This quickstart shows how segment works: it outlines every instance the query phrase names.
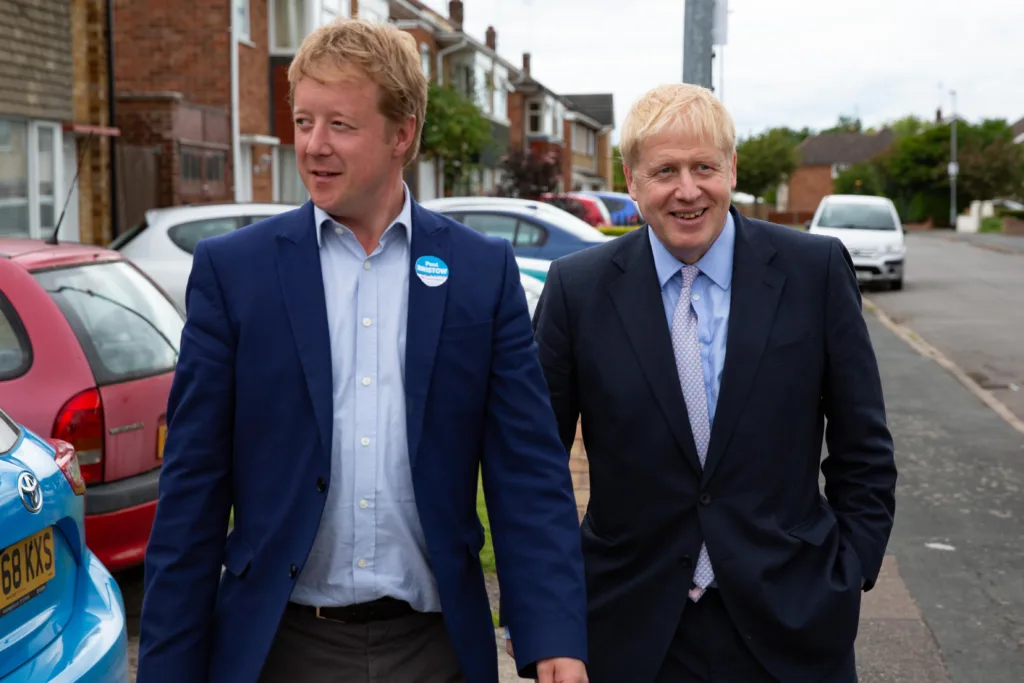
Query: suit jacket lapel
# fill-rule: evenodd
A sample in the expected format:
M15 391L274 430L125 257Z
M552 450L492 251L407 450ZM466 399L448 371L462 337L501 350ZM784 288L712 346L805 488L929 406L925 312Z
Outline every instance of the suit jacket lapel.
M406 342L406 356L405 379L407 434L410 462L415 465L423 424L426 403L441 329L444 317L446 301L452 278L450 272L449 281L437 286L428 286L416 275L415 266L417 259L425 256L438 258L446 263L450 270L459 267L451 262L450 233L445 224L430 212L413 202L412 214L408 310Z
M766 343L785 282L785 275L769 263L776 252L769 240L741 214L732 210L736 230L731 297L725 363L717 408L703 474L704 483L710 480L726 449L736 422L744 407Z
M284 295L286 309L312 402L323 448L329 454L331 450L333 403L332 366L325 296L312 202L307 202L299 211L295 219L283 227L277 238L278 248L278 274Z
M701 469L678 377L677 367L646 226L620 238L622 245L613 260L624 271L621 276L609 283L608 289L637 359L660 407L687 460L699 475Z

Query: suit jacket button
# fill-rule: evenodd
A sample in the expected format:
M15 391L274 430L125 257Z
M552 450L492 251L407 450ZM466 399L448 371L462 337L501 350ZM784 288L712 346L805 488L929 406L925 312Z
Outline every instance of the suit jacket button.
M683 556L680 560L680 565L684 568L690 568L692 565L692 561L690 556Z
M322 477L317 477L317 490L322 493L325 492L327 487L325 479Z
M296 566L297 565L292 564L289 569L289 577L293 579L297 576L298 570Z
M702 493L699 499L700 504L705 506L710 505L711 501L711 496L707 493Z

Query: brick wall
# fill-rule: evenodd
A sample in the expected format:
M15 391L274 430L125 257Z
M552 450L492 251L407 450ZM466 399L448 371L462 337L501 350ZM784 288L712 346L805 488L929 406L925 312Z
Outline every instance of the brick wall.
M252 45L242 44L238 45L239 71L239 125L241 134L255 134L266 135L270 134L269 110L270 93L268 69L269 65L268 42L268 0L250 0L250 32Z
M272 148L268 145L253 145L252 157L254 168L251 172L253 173L252 186L252 196L254 202L271 202L273 198L274 177L272 163L263 161L264 157L269 160L272 154Z
M72 66L70 11L68 0L0 0L0 34L3 38L3 45L0 51L0 114L65 121L72 119L73 64Z
M118 93L179 92L188 100L200 104L229 108L231 103L230 37L231 0L206 0L202 2L181 2L177 0L113 0L115 21L115 75Z
M526 151L525 138L525 123L524 118L525 114L526 98L524 94L520 92L514 92L509 94L508 99L508 117L510 121L510 151L515 150Z
M814 212L824 196L833 193L833 184L831 174L831 167L826 165L817 166L802 166L796 169L789 179L789 198L787 209L792 212Z
M73 118L76 123L110 127L108 86L105 1L101 0L70 0L70 16L72 31L71 47L73 58ZM104 245L113 238L112 222L110 162L111 158L111 138L104 136L89 137L80 135L76 141L83 156L78 182L79 196L79 234L81 242ZM76 163L76 159L65 163Z
M155 97L129 96L122 96L118 98L117 109L118 126L121 131L121 139L133 145L155 148L159 149L158 166L158 183L157 202L158 206L172 206L181 202L174 181L177 177L177 146L167 133L174 128L175 111L181 98L176 96ZM130 187L129 179L122 179L124 183Z

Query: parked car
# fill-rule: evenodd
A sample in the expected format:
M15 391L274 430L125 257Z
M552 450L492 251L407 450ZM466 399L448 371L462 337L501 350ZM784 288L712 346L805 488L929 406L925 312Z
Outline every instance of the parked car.
M492 197L451 197L428 200L421 204L426 208L444 214L465 225L485 234L500 236L510 241L515 249L516 256L550 261L573 252L613 239L567 212L542 201Z
M90 546L104 565L114 571L142 563L155 511L166 426L165 413L185 317L161 289L116 251L85 245L51 245L35 240L0 239L0 402L16 420L34 432L67 441L75 447L88 490L85 523Z
M628 193L605 191L581 191L572 194L577 195L595 197L603 203L610 217L610 225L625 226L640 225L644 223L636 203Z
M125 606L120 588L106 567L86 545L85 504L86 486L74 447L65 442L41 438L0 409L0 680L4 683L46 683L60 680L82 683L127 683L129 679ZM3 404L16 407L20 402L7 396Z
M516 261L521 273L536 279L543 283L545 280L551 264L550 260L521 257L516 256Z
M542 281L530 275L521 272L521 282L525 292L527 300L529 313L532 318L541 295L544 285Z
M807 224L809 232L833 236L841 240L852 258L858 280L863 283L881 283L898 290L903 288L906 251L905 232L893 201L885 197L857 195L827 195L821 201L812 219Z
M604 203L599 198L578 192L571 193L545 193L540 196L541 201L548 203L569 213L579 218L588 224L595 227L606 225L611 225L612 218Z
M160 284L180 307L184 309L185 289L195 247L198 241L207 237L224 234L272 216L297 208L297 205L266 203L232 203L160 208L147 211L144 220L140 224L111 243L110 248L120 252Z

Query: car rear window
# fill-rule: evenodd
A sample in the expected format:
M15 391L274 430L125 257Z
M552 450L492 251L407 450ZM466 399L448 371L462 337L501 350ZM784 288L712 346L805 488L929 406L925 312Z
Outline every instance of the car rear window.
M184 319L172 303L137 270L128 262L115 262L47 270L34 273L35 278L46 290L61 309L81 344L98 385L107 385L173 371L177 360Z
M25 374L31 365L31 349L25 329L17 313L7 297L0 292L0 382L15 379Z
M819 227L836 228L886 230L896 230L897 226L893 218L892 212L887 205L879 204L828 202L824 207L818 222Z

